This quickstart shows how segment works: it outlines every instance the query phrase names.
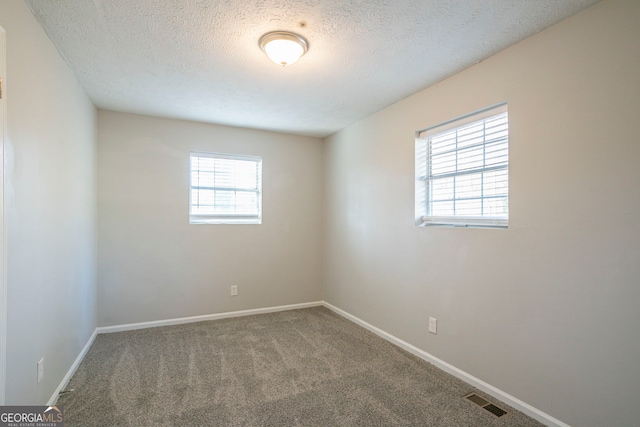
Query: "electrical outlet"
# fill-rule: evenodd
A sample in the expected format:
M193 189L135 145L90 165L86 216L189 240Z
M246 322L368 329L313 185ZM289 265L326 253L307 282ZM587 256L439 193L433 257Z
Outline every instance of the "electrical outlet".
M44 357L37 362L37 383L39 383L43 380L44 374Z
M238 286L236 285L231 285L231 296L237 296L238 294Z
M432 317L429 317L429 332L435 334L437 334L437 319Z

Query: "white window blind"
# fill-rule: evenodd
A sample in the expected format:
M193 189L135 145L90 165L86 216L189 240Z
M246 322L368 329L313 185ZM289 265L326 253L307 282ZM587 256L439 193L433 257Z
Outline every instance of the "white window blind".
M190 223L229 224L260 224L262 215L261 210L261 189L262 161L260 157L214 153L191 153L190 160Z
M508 223L508 115L505 104L439 125L417 133L416 144L416 224L423 225L468 226L487 227L506 227Z

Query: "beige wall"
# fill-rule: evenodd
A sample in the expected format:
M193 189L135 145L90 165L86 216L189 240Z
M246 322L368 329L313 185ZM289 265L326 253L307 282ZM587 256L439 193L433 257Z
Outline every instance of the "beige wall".
M6 99L7 113L6 166L6 198L8 318L6 404L43 404L47 402L96 328L96 184L95 109L56 50L25 4L20 1L1 1L0 6L0 24L6 31L7 56ZM43 382L36 384L36 363L41 357L45 358L45 373Z
M322 198L322 144L320 139L104 111L99 111L99 325L105 326L309 302L321 300ZM189 161L190 151L219 152L263 156L263 221L261 225L189 225ZM239 296L230 297L230 285L238 285Z
M324 299L335 305L573 426L640 426L640 370L637 365L640 360L640 222L640 119L640 2L631 0L607 0L473 67L341 131L326 140L325 161L325 268ZM510 118L510 225L508 230L420 228L413 226L414 196L414 131L507 100ZM429 315L438 318L438 335L427 333Z

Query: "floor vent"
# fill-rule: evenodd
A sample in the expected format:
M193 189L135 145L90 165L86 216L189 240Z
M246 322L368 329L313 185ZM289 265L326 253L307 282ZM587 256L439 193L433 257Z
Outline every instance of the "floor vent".
M501 417L508 413L508 412L490 402L474 393L471 393L463 397L481 407L497 417Z

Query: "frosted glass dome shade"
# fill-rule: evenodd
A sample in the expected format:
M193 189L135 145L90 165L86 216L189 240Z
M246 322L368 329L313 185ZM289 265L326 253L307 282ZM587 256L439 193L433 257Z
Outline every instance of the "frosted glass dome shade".
M262 36L259 43L261 48L274 63L284 66L295 63L299 58L307 52L308 48L308 42L301 36L294 33L284 32L271 32Z

